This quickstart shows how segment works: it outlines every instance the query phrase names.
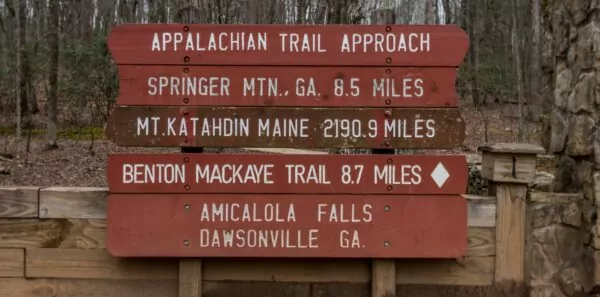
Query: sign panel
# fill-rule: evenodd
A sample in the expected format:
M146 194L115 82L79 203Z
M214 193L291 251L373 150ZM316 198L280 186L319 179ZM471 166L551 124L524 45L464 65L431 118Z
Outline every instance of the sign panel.
M258 25L219 25L141 24L128 24L118 26L112 29L108 39L108 45L116 64L159 65L305 65L356 66L437 66L458 67L463 60L468 48L468 36L460 27L452 25Z
M120 94L117 103L125 105L189 105L212 106L303 106L326 107L458 107L455 84L457 70L453 68L396 68L370 67L273 67L197 66L119 66Z
M455 155L438 156L416 155L383 156L379 155L267 155L245 154L114 154L109 157L108 166L108 184L111 193L243 193L336 194L464 194L467 187L468 170L465 156Z
M341 108L334 110L323 108L239 108L179 107L159 106L155 107L137 106L120 106L115 108L106 128L107 138L121 146L182 147L188 146L211 147L266 147L299 148L452 148L462 145L465 137L464 124L458 109L429 109Z
M107 204L107 250L115 257L296 257L427 258L455 258L465 255L467 248L467 204L465 199L458 195L431 196L307 195L260 195L162 194L110 194Z

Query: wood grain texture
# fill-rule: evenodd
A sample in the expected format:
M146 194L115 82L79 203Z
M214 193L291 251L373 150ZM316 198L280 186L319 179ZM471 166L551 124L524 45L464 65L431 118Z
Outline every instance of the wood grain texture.
M530 154L520 154L498 153L484 152L482 158L482 168L481 172L483 177L491 181L509 183L518 183L527 184L532 183L535 179L536 164L537 160L536 155Z
M375 260L372 260L372 292L371 297L389 297L396 295L395 273L396 275L395 261L390 259L379 259Z
M198 259L179 259L179 286L178 297L202 297L202 260Z
M496 236L496 232L495 228L469 228L468 233L469 237L469 247L467 255L470 256L476 256L481 257L490 256L494 256L496 252L496 246L495 242Z
M468 227L483 227L494 228L496 224L496 202L483 200L479 201L471 200L468 204Z
M65 223L65 230L58 246L60 248L96 249L101 249L105 248L106 230L106 220L97 220L75 219L67 219Z
M233 258L227 259L205 258L202 262L202 279L206 281L226 281L305 282L333 282L368 283L372 280L371 261L367 259L346 260L288 259L267 258L263 259L251 258ZM114 259L103 250L59 249L32 249L27 251L26 267L27 277L42 278L103 279L136 279L171 280L179 278L180 268L179 259ZM466 257L459 262L455 260L396 260L396 284L482 285L490 285L494 280L494 257Z
M178 279L178 267L176 261L167 259L156 259L152 260L140 259L120 259L111 257L104 249L32 249L27 251L26 264L26 277L31 278L74 278L97 279L129 279L134 280L144 279L151 280Z
M38 199L39 187L0 187L0 218L38 218Z
M0 219L0 248L32 248L57 247L60 243L62 232L65 226L66 221L56 220L19 219Z
M5 297L109 297L177 297L177 280L164 280L160 281L152 280L78 280L39 279L29 280L21 278L0 278L0 296Z
M203 279L207 281L220 281L225 280L279 282L335 282L368 283L371 279L371 261L367 259L287 259L283 260L274 258L266 258L262 259L254 258L225 258L221 259L211 258L203 258Z
M105 248L105 243L106 231L105 220L63 219L47 219L43 220L29 219L0 219L0 248L78 248L82 249L99 248Z
M53 187L40 190L40 218L61 218L84 219L101 219L105 218L107 189L103 188L90 188L58 187Z
M498 184L496 187L496 193L498 200L498 223L496 229L496 249L495 282L508 281L515 281L520 282L524 281L525 257L526 205L526 200L527 186L516 184Z
M486 145L479 147L479 150L484 152L499 153L522 154L534 154L532 155L542 154L545 152L544 148L538 145L525 143L493 143L495 144Z
M204 280L216 281L225 280L266 281L311 282L341 282L364 283L370 282L372 277L371 266L371 261L366 259L346 260L317 260L311 259L282 261L278 259L203 259L204 272ZM493 282L494 272L494 257L466 257L460 264L454 260L395 260L396 272L396 284L429 284L452 285L488 285Z
M466 257L459 260L413 260L397 261L396 266L396 284L425 284L448 285L491 285L494 281L494 257Z
M0 277L25 277L25 256L24 249L0 249Z

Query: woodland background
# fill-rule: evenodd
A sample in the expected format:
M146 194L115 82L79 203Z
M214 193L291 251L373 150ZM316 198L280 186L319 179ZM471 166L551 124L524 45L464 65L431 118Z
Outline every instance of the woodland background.
M461 105L461 112L467 123L467 139L461 152L472 152L485 142L512 141L543 143L548 141L554 61L547 48L552 46L550 0L181 0L0 0L0 126L0 184L36 185L105 186L105 164L108 153L119 151L155 151L159 149L130 149L118 148L103 140L103 125L109 117L118 93L118 77L106 44L107 34L113 26L123 23L177 23L344 24L370 24L380 12L386 12L398 24L457 24L469 34L471 43L468 55L460 68L457 84Z

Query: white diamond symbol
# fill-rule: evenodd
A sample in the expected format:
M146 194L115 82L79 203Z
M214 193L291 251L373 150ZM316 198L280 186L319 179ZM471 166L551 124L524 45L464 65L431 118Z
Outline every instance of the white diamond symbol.
M440 189L449 177L449 173L448 172L441 162L440 163L439 162L433 171L432 170L431 176L434 181L438 186Z

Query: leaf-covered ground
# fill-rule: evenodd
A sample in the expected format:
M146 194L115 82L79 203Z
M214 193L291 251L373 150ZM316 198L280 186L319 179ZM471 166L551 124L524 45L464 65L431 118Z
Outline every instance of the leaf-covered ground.
M106 162L110 153L119 152L179 152L179 148L121 148L107 141L97 139L92 142L89 138L78 140L76 136L70 135L68 139L59 139L59 149L50 151L44 151L43 135L32 135L29 147L29 153L25 153L26 149L26 138L20 142L20 154L15 153L14 137L5 135L0 138L0 181L0 185L37 186L73 186L106 187ZM461 107L461 112L466 124L466 134L465 147L449 151L422 151L418 153L449 153L472 154L476 153L477 148L485 143L485 134L483 118L487 118L488 126L488 141L492 143L497 142L517 142L518 109L516 105L490 105L483 108L482 113L471 106ZM529 125L530 136L526 142L540 144L541 127ZM226 149L223 153L242 152L238 149ZM257 152L243 151L248 154Z

